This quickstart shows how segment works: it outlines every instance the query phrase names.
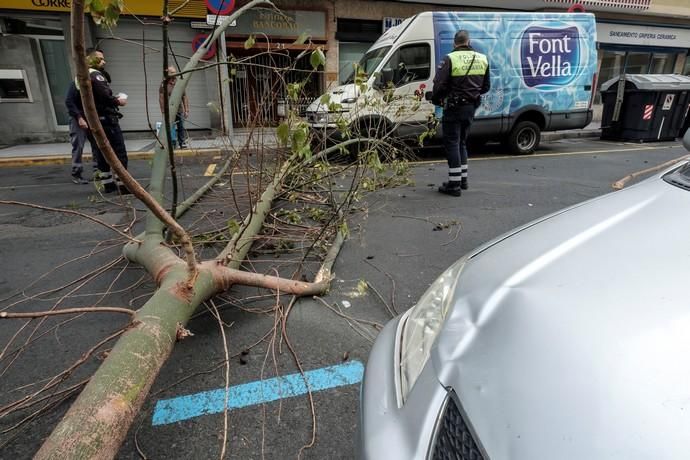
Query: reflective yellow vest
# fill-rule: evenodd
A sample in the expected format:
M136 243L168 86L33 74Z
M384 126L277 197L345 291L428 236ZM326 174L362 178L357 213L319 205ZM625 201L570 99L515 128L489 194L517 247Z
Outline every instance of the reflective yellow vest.
M451 65L451 76L456 77L480 75L484 75L487 71L488 67L488 60L486 56L471 50L460 50L458 51L454 51L448 54Z

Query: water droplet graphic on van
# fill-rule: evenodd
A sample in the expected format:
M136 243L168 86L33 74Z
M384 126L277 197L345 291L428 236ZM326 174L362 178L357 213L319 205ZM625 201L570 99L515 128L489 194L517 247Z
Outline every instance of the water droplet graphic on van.
M577 27L558 28L530 27L523 32L521 43L521 63L523 80L527 87L541 87L557 89L570 83L575 79L579 70L580 52L579 34Z

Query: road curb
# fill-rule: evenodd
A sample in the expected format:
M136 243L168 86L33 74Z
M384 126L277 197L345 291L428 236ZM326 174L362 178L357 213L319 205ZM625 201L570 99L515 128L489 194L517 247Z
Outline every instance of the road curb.
M591 138L597 138L601 136L601 129L591 129L587 130L578 130L558 132L548 132L542 133L542 141L553 141L563 139Z
M20 167L36 165L46 165L71 164L71 156L62 154L53 155L41 155L30 157L14 157L0 158L0 167ZM206 149L187 149L175 151L175 157L200 157L217 156L221 154L221 148L210 148ZM128 152L128 160L152 159L155 151L145 151L143 152ZM92 154L84 154L83 159L84 163L92 162Z

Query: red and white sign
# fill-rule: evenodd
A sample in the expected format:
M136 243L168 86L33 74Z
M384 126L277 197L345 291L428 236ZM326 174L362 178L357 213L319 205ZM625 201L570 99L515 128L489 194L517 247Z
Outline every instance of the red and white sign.
M664 103L662 109L663 110L665 111L670 110L673 104L675 94L667 94L665 97Z
M214 15L221 15L219 16L227 15L234 9L235 5L235 0L204 0L209 14Z
M197 34L194 38L192 42L192 47L194 52L196 52L204 42L208 36L208 34L202 34ZM214 57L216 53L216 45L215 40L209 48L207 52L203 57L204 60L208 60Z
M652 118L654 106L654 105L649 104L651 105L645 105L642 119L645 120L651 120Z

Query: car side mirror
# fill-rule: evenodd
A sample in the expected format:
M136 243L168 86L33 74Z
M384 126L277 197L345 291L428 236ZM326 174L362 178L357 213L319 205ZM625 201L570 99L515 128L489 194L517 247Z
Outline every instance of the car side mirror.
M425 91L424 97L426 101L432 101L432 97L433 93L432 91L427 91L426 93Z

